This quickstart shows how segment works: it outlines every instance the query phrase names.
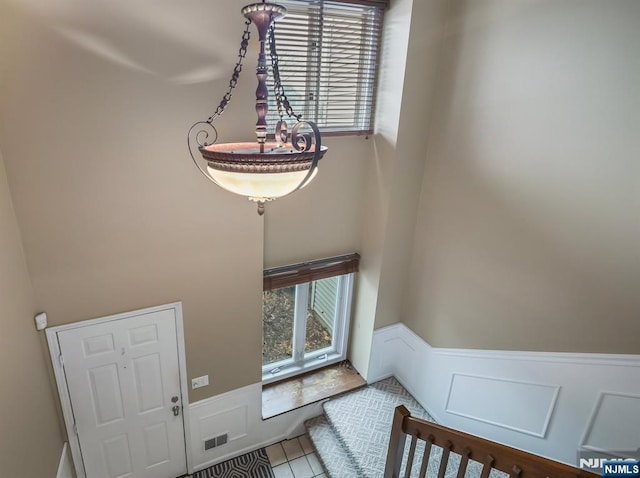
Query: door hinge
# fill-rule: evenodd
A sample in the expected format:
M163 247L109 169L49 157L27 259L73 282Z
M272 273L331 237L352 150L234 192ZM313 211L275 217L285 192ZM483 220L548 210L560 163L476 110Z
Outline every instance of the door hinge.
M76 423L74 421L73 426L73 431L75 435L78 435L78 432Z
M61 353L59 356L59 362L61 366L64 366L64 361L63 356Z

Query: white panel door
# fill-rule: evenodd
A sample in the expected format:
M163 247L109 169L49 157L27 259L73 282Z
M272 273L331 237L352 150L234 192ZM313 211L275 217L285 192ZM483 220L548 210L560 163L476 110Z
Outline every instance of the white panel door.
M58 339L63 360L63 364L87 478L173 478L187 473L176 330L175 310L170 309L57 332Z

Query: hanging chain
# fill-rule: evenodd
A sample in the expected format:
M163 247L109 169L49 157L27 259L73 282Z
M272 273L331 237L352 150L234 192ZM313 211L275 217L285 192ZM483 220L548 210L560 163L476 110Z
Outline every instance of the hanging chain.
M238 60L234 68L233 73L229 82L229 88L227 92L223 97L215 112L205 121L210 124L223 113L231 99L233 90L236 86L242 69L242 62L246 55L250 37L250 32L249 28L252 21L246 19L245 23L246 27L243 33L240 47L238 53Z
M275 31L275 23L271 25L269 32L270 53L274 82L274 94L275 94L279 117L282 121L283 113L282 111L283 107L289 117L294 117L298 122L302 118L302 114L296 114L290 104L280 79L279 64L276 48Z
M278 63L278 58L275 46L275 23L273 23L268 31L270 51L270 55L272 67L272 71L274 76L274 94L276 99L276 103L279 117L281 121L283 120L282 103L282 99L279 86L280 81Z

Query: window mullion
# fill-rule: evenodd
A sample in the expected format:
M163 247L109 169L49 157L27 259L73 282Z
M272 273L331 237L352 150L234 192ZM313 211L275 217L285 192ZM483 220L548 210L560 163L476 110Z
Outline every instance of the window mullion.
M304 359L306 332L307 309L309 289L309 283L296 285L295 300L293 336L293 359L295 365L300 365L303 363Z
M336 305L336 323L334 330L333 346L336 351L342 355L346 353L347 342L350 324L351 308L353 292L354 272L346 275L340 276L339 281L339 286L338 299Z

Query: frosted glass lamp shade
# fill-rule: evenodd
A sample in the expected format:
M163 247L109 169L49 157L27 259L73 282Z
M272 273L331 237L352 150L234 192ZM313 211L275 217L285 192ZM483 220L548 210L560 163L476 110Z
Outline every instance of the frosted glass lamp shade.
M279 198L291 193L300 187L304 187L314 178L318 170L317 166L305 183L301 185L308 173L308 169L299 171L289 172L242 173L218 170L208 166L207 171L214 181L221 187L233 193L247 197L253 200L271 200Z
M298 151L289 143L280 146L275 143L265 143L265 152L260 152L258 145L254 143L223 143L201 147L200 151L203 157L207 162L207 173L220 187L258 202L264 202L279 198L305 186L314 178L318 171L317 163L314 167L315 145L306 151ZM320 158L326 153L327 148L321 145L320 150Z

